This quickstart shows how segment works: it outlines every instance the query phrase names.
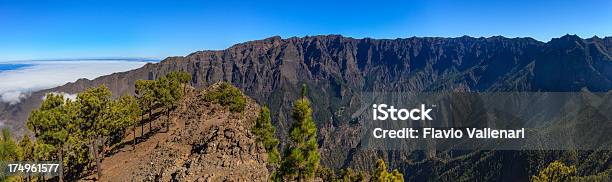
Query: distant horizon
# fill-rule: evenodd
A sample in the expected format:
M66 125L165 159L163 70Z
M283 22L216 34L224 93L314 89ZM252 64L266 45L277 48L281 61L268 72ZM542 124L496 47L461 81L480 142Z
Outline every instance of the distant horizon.
M68 57L45 58L33 59L11 60L0 60L0 64L15 62L40 61L70 61L105 60L129 60L152 61L161 61L169 57L180 56L186 56L189 54L199 51L219 51L227 49L235 45L251 41L263 40L274 37L281 37L282 39L297 38L338 35L347 38L361 39L368 38L382 40L404 39L415 38L459 38L467 36L473 38L485 38L502 37L510 39L519 38L530 38L542 43L547 43L556 38L560 38L567 35L580 37L582 39L590 39L595 37L602 38L602 39L612 37L612 35L601 35L583 36L575 34L568 33L555 37L551 37L548 41L539 40L533 37L525 36L527 37L511 37L502 35L482 36L477 36L465 35L452 37L430 36L410 36L406 37L384 38L378 38L366 36L364 37L357 37L349 36L338 34L323 34L315 35L293 36L289 36L285 37L277 35L261 38L250 40L246 40L242 42L238 42L228 46L222 49L206 49L196 50L183 55L172 55L164 57L139 57L117 56L100 56L78 57Z
M386 0L373 2L340 0L331 2L319 0L297 2L277 1L242 1L238 0L214 1L185 0L179 1L138 0L128 1L115 0L101 1L47 1L21 0L0 2L0 27L7 27L0 30L0 60L28 60L94 57L135 57L162 58L173 56L183 56L199 50L222 50L234 44L278 35L284 37L337 34L349 37L362 38L391 39L401 37L459 37L466 35L477 37L488 37L500 35L506 37L530 37L543 42L569 33L585 37L612 35L612 1L606 0L581 1L575 0L564 1L544 0L540 1L518 0L503 0L497 1L475 0L460 1L444 0L427 1L421 0L408 1Z
M72 57L48 58L34 59L12 60L0 60L0 64L9 64L14 63L29 62L50 61L114 61L112 60L119 61L131 61L152 62L160 61L166 58L156 58L134 57L109 57L101 56L99 57Z

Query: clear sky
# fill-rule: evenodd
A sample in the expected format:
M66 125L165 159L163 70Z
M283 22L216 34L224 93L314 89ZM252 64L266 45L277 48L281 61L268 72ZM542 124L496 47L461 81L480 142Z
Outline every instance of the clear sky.
M465 35L477 37L499 35L510 37L532 37L544 41L567 34L576 34L584 38L599 36L612 36L612 0L583 1L543 0L504 0L460 1L456 0L388 1L379 0L369 1L348 0L344 1L321 0L247 1L217 0L210 1L170 0L166 1L144 0L59 0L55 1L37 0L0 0L0 61L11 60L73 58L104 57L144 57L163 58L169 56L185 55L196 50L223 49L236 43L278 35L285 37L326 34L339 34L359 38L365 37L382 38L402 38L416 36L430 36L453 37Z

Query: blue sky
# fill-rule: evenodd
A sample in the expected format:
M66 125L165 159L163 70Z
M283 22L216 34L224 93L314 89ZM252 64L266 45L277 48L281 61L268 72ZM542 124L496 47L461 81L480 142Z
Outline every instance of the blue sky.
M532 37L544 41L567 34L576 34L584 38L594 36L612 36L612 1L607 0L593 1L555 1L551 0L531 1L522 0L496 1L453 1L449 0L395 1L318 1L226 1L201 1L179 0L172 1L100 0L60 0L54 1L0 0L0 61L13 60L103 57L149 57L160 58L185 55L196 50L223 49L236 43L279 35L283 37L328 34L340 34L353 37L391 38L421 36L455 37L465 35L480 37L498 35L509 37Z

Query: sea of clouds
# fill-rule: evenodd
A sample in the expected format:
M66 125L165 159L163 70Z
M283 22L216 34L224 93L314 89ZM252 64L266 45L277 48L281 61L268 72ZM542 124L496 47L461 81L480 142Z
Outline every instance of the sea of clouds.
M147 63L146 61L122 60L55 60L53 61L25 61L5 63L0 62L0 64L27 64L28 66L22 67L12 70L0 71L0 102L12 104L18 103L32 92L44 89L51 88L65 84L69 82L73 82L81 78L93 79L100 76L107 75L112 73L126 71L138 68ZM61 93L71 97L70 93Z

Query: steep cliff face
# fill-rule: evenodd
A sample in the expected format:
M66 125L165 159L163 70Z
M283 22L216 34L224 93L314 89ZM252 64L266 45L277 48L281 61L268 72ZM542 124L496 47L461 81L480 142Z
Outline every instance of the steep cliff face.
M55 88L34 93L24 103L13 106L1 106L2 114L1 119L16 121L18 125L27 119L27 113L35 106L39 105L41 96L50 91L74 93L94 85L105 84L117 95L134 93L133 83L138 79L153 79L172 70L183 70L193 74L192 85L198 88L220 81L230 81L260 102L269 104L273 110L283 112L278 114L282 115L290 105L283 101L294 99L297 94L293 92L301 83L309 83L315 102L319 102L315 109L322 123L332 123L336 126L344 121L340 118L335 118L334 114L340 106L347 107L358 98L359 93L365 91L402 91L447 90L482 91L493 90L568 91L584 88L594 91L608 91L612 84L611 47L612 37L585 39L569 35L544 43L528 38L518 38L510 39L502 37L480 38L465 37L453 38L414 38L387 40L367 39L356 39L333 35L283 39L276 37L238 44L221 51L199 51L184 57L170 57L157 64L148 64L141 68L127 72L117 73L90 81L84 79ZM277 121L281 121L281 127L286 127L285 118L280 117Z
M156 64L148 64L136 70L104 76L93 80L81 80L56 88L37 92L21 104L13 106L0 106L1 119L13 120L15 126L21 126L32 108L39 105L43 94L50 91L74 93L91 86L105 84L117 95L134 93L133 83L138 79L153 79L170 71L178 70L187 71L193 75L191 84L198 89L219 81L229 81L260 103L270 107L281 138L285 136L292 121L288 117L293 99L298 97L300 85L305 82L309 87L308 97L313 101L315 117L319 127L319 137L324 165L335 167L351 166L358 168L369 168L371 160L382 155L378 152L360 150L357 133L361 127L350 118L360 100L363 92L384 91L421 91L444 90L469 91L575 91L583 89L594 91L609 91L612 87L612 37L584 39L576 36L568 35L543 43L530 38L508 38L500 37L480 38L464 37L452 38L356 39L334 35L283 39L276 37L242 43L220 51L199 51L184 57L170 57ZM382 156L396 160L423 159L425 155L387 152Z

